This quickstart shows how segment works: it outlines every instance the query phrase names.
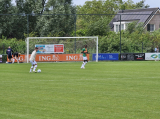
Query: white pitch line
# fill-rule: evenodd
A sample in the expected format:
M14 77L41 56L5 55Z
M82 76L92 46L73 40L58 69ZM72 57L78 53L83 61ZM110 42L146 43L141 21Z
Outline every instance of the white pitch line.
M160 78L160 77L141 77L137 78L107 78L103 79L105 78L101 79L69 79L72 80L105 80L110 79L108 80L114 79L112 80L117 79L153 79ZM48 81L46 82L59 81L64 81L62 80L32 80L32 82L38 82L43 81L41 82L46 81L44 82ZM31 82L29 81L0 81L1 82Z

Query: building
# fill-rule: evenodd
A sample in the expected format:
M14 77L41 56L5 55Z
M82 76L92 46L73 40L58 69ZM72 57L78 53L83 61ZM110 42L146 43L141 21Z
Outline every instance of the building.
M121 30L125 30L127 28L127 24L133 22L133 21L137 21L137 23L142 23L140 22L144 23L143 27L148 31L153 32L151 31L158 30L160 27L160 9L158 8L146 8L144 9L140 9L124 10L120 10L115 16L112 20L109 25L111 29L111 31L113 31L118 32L120 29L120 20L121 22Z

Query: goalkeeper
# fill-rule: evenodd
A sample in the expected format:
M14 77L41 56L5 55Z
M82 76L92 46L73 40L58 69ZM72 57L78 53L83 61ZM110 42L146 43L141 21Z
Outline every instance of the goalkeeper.
M82 54L83 52L83 62L81 68L81 69L85 69L85 66L88 61L87 56L88 52L87 45L84 45L84 47L81 52Z

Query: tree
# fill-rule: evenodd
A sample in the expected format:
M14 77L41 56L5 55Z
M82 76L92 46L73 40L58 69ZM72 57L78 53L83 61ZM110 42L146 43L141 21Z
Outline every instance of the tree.
M96 35L104 36L108 34L110 30L109 26L108 25L109 20L108 22L107 17L102 17L104 18L101 18L96 22L93 23L88 26L86 34L88 36L98 36Z
M0 13L5 15L0 15L0 34L2 38L2 34L4 36L10 37L10 35L12 32L12 25L14 21L11 15L6 15L9 14L13 14L14 12L13 5L11 4L11 0L4 0L0 1Z
M40 33L38 34L41 36L45 36L49 34L53 34L51 35L54 36L54 34L59 34L61 36L70 36L75 26L75 15L72 15L76 13L76 11L75 6L72 6L71 1L73 0L49 0L46 5L45 9L44 14L53 14L51 15L44 15L39 18L38 21L36 28L36 31Z
M29 33L34 32L35 32L35 28L37 24L37 20L39 16L35 15L36 14L43 14L46 3L46 0L16 0L16 4L15 9L16 7L16 13L18 14L22 14L18 16L15 16L15 23L13 25L13 29L14 35L13 33L14 37L15 37L19 39L22 38L24 38L24 32L26 35L29 31ZM28 23L28 27L27 25ZM33 15L30 15L31 14Z
M120 4L120 8L124 10L127 9L136 9L147 8L151 7L147 4L146 6L145 4L145 0L141 0L140 2L135 3L131 0L127 0L126 2L122 2L122 4Z
M118 4L114 4L117 2L118 3L123 1L119 0L105 0L107 1L99 0L97 1L95 0L91 1L86 1L84 5L82 6L77 6L77 15L78 13L77 22L77 28L78 30L83 29L85 31L87 31L85 35L92 34L96 34L100 33L100 35L105 34L104 32L108 29L107 26L113 17L116 12L119 8L118 9ZM102 24L101 22L103 22L103 26ZM102 30L103 28L103 32L102 34Z
M138 34L142 34L144 32L144 28L142 27L144 27L144 23L138 23L137 25L137 21L133 21L135 22L132 22L127 25L127 29L126 29L125 33L132 34L130 33L137 32Z
M145 0L143 0L137 3L136 4L135 8L137 9L140 8L147 8L151 7L147 4L148 5L143 4L145 3Z
M23 39L24 37L24 33L28 34L27 33L27 21L29 26L28 28L29 33L30 32L34 32L35 30L36 25L38 16L34 15L37 14L41 14L44 12L44 8L47 0L16 0L15 3L17 4L13 5L11 4L11 0L2 0L0 3L0 13L4 15L1 15L0 18L0 34L7 37L8 38L14 38L14 37L18 39ZM18 14L16 15L5 15L6 14ZM33 15L28 15L28 14L32 14Z

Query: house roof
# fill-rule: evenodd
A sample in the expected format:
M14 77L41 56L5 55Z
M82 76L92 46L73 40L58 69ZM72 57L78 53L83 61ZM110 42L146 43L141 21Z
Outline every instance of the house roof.
M153 16L157 11L158 10L159 10L158 6L157 8L150 8L140 9L124 10L120 10L117 14L112 20L109 25L112 30L113 30L114 27L113 22L120 22L120 14L121 16L121 21L138 21L139 24L140 22L144 23L145 26L148 22Z

